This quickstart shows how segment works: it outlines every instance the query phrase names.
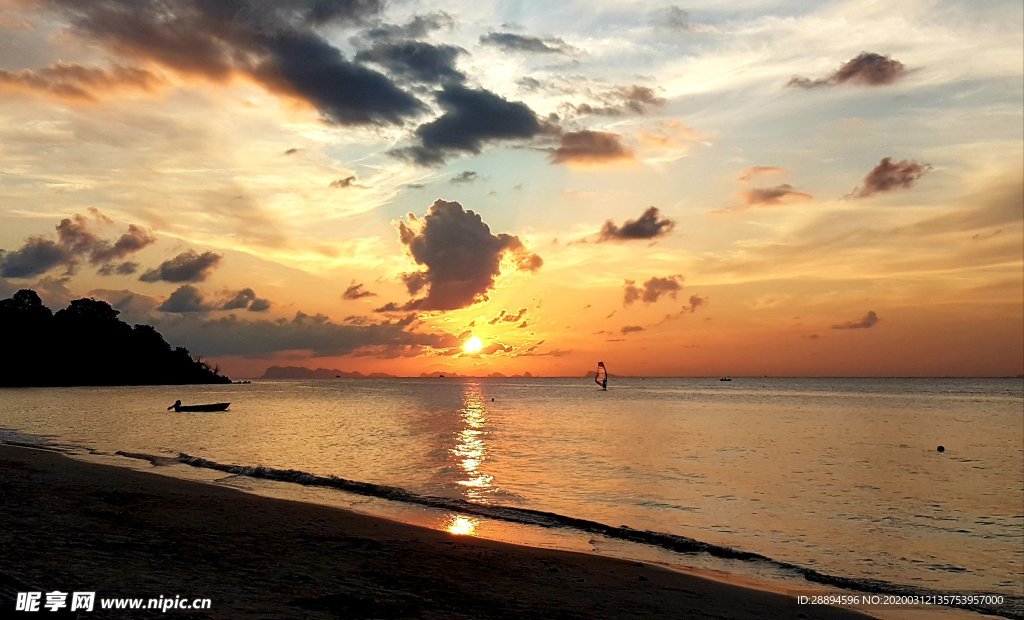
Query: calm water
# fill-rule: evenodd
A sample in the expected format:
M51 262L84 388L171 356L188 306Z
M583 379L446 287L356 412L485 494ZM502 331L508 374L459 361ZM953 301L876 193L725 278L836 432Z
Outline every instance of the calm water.
M106 452L119 450L169 456L182 452L221 463L291 469L402 488L416 494L458 498L491 505L542 510L613 525L677 534L833 574L957 593L968 591L1024 596L1024 385L1021 380L901 380L683 379L615 380L607 393L584 380L530 379L389 379L259 383L224 386L0 390L0 427ZM175 414L164 409L178 397L186 403L232 401L229 413ZM476 519L459 517L452 529L472 532Z

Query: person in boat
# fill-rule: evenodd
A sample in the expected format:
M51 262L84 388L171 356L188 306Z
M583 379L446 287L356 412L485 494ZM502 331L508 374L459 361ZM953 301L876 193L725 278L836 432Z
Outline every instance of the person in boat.
M173 410L177 412L179 411L181 406L182 406L182 402L180 399L175 401L175 403L167 408L169 410L173 409Z

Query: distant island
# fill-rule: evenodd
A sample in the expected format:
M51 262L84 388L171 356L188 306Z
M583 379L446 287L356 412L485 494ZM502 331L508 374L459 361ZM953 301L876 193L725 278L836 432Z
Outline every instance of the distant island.
M0 375L0 387L86 386L91 385L165 385L231 383L230 379L181 347L172 348L153 326L136 324L132 327L117 318L119 312L104 301L88 298L74 300L65 308L54 313L44 305L35 290L23 289L7 299L0 300L0 337L5 346L5 369Z
M295 366L270 366L266 370L261 379L266 380L297 379L322 379L345 378L394 378L395 375L380 373L363 374L357 371L343 371L336 369L329 369L321 368L313 369Z

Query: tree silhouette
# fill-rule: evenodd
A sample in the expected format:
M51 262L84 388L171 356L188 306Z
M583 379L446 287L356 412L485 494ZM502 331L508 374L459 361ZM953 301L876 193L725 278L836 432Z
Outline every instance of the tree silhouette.
M44 305L35 291L23 288L8 299L0 300L0 337L5 344L9 371L0 374L0 386L142 385L206 383L231 383L229 379L181 347L172 348L157 330L148 325L129 326L118 318L119 311L106 302L89 298L77 299L54 314Z

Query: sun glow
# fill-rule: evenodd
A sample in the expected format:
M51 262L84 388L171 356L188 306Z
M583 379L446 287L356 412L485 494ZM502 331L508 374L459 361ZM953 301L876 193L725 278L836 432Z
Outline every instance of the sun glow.
M483 343L480 338L474 335L467 339L463 345L463 350L467 353L476 353L483 349Z

